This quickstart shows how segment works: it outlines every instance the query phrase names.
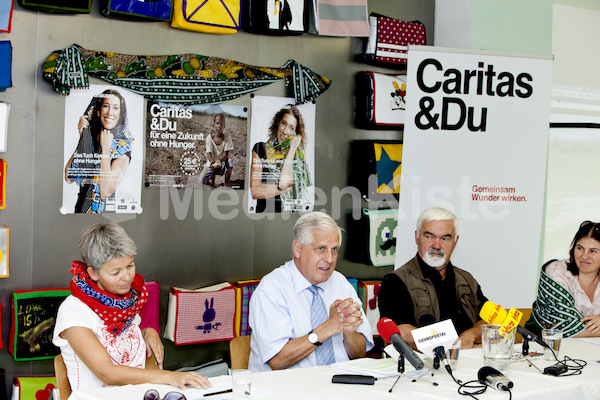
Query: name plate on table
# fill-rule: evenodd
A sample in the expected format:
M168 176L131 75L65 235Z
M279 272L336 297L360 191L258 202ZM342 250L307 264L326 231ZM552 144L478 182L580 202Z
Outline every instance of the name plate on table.
M413 330L412 335L418 350L426 354L430 352L435 348L439 346L443 346L446 348L453 344L458 337L456 330L451 320L447 320L432 324Z

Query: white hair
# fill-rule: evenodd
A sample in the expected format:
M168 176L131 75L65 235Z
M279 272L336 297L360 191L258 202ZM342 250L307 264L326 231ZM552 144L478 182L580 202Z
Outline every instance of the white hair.
M451 212L446 209L437 207L433 207L423 211L418 218L417 223L417 233L421 230L423 223L433 221L445 221L449 220L453 221L455 233L455 235L458 235L458 231L459 225L458 218Z
M313 230L320 229L330 230L338 233L339 243L340 247L342 243L342 230L331 216L323 212L311 212L302 215L297 221L294 226L294 240L298 240L300 244L305 245L313 243L314 239Z

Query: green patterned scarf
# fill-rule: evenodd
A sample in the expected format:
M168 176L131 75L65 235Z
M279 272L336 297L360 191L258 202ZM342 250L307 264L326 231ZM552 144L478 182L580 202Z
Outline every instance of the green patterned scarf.
M307 189L311 184L309 171L304 149L299 146L295 153L293 161L294 190L285 192L280 195L284 211L290 211L286 209L291 207L295 200L302 200L301 205L308 195ZM288 154L291 137L280 143L276 138L266 144L266 154L268 162L264 166L274 176L280 176L283 165L283 161Z
M285 65L279 68L258 67L222 58L192 54L149 56L140 56L89 50L75 44L66 49L54 51L42 65L44 79L51 84L55 92L67 96L72 88L89 88L89 75L128 89L145 97L166 102L197 104L211 104L225 102L259 89L264 86L283 79L292 84L296 104L300 104L314 100L330 86L331 80L321 76L293 60L289 60Z
M561 285L548 276L545 272L546 266L556 260L552 260L544 265L540 274L540 278L537 298L534 304L532 315L530 319L525 326L529 329L539 332L543 329L551 327L563 330L563 337L570 337L581 333L584 329L584 325L581 321L582 315L575 307L575 301L573 295Z

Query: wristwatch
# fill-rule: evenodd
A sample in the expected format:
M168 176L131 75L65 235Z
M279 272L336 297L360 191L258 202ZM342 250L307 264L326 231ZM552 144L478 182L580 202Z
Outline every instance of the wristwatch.
M319 339L316 333L313 332L313 330L311 330L308 335L308 341L313 344L317 346L323 345L321 344L323 343L319 342Z

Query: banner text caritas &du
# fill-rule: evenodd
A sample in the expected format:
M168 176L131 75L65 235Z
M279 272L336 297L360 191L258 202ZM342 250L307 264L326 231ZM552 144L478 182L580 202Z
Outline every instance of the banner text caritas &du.
M154 103L150 108L150 113L152 117L150 127L150 139L150 147L162 148L160 147L180 148L186 150L196 148L196 141L204 141L204 133L194 134L187 132L175 132L177 129L177 121L171 121L171 118L178 118L190 119L194 116L191 109L176 107L161 107Z
M475 94L479 96L517 97L525 99L533 95L532 77L529 73L523 72L516 75L506 71L498 73L494 70L494 65L490 64L485 67L485 63L480 61L476 69L466 69L462 71L455 68L444 68L440 61L428 57L420 63L417 70L417 82L420 90L432 94L441 90L448 95L462 95ZM415 125L422 130L432 129L437 130L460 130L466 122L469 130L474 132L479 131L485 132L487 120L487 107L481 107L478 113L474 106L468 106L461 98L446 96L442 99L441 112L437 109L433 97L424 96L420 99L419 106L420 110L415 117ZM448 121L451 109L460 111L458 121ZM475 117L479 113L479 122L475 124ZM427 74L428 82L423 78ZM441 114L441 123L437 122ZM432 82L431 77L435 77Z

